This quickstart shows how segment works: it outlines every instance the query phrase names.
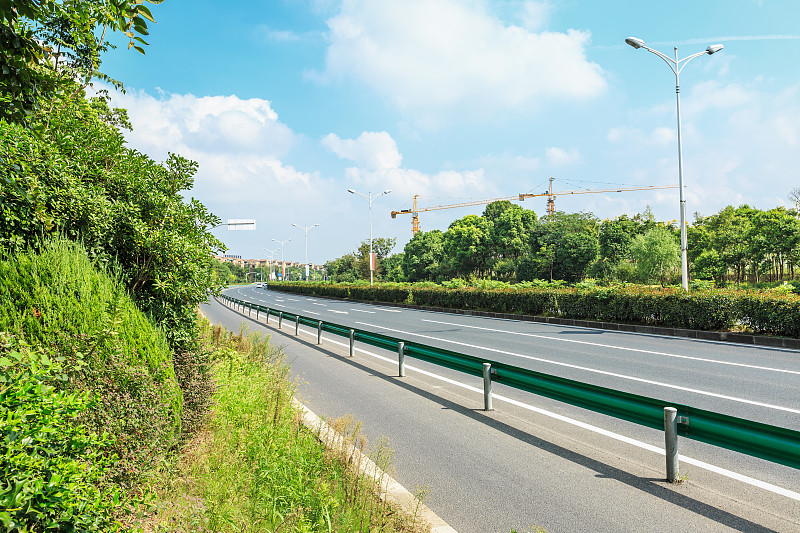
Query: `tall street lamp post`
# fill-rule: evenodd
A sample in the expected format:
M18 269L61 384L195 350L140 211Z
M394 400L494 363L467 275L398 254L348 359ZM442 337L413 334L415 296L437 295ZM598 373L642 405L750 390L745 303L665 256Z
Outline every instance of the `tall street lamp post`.
M269 255L268 272L268 280L272 281L272 263L274 259L274 256L277 251L277 249L273 250L264 248L265 252Z
M281 253L282 269L282 277L281 281L285 281L286 276L286 272L284 254L284 247L286 243L290 242L293 238L283 241L281 241L273 238L272 241L276 242L280 244Z
M352 189L347 189L349 193L361 196L368 200L369 206L370 242L370 256L369 260L370 268L370 279L371 287L373 284L373 278L376 262L374 258L373 249L372 222L372 204L373 200L383 195L391 193L391 189L388 189L379 194L373 196L370 191L367 196Z
M305 235L305 280L309 282L309 273L308 250L308 230L315 227L317 227L321 224L315 224L311 226L304 226L292 223L292 226L298 227L304 229Z
M662 53L646 46L643 40L635 37L627 37L624 42L636 49L642 48L658 56L668 65L675 75L676 81L677 123L678 163L679 175L681 242L681 260L682 286L684 290L688 292L688 270L686 216L686 208L684 195L681 126L679 80L680 73L687 63L693 59L706 54L711 55L723 49L723 45L719 44L711 45L705 50L679 60L676 46L674 50L674 60Z

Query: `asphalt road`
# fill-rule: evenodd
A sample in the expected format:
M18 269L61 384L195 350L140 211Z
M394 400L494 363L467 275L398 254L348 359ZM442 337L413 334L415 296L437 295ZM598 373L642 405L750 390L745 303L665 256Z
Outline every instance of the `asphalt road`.
M682 472L688 474L688 482L676 486L662 482L664 457L652 449L663 448L662 433L495 384L495 412L482 412L481 380L410 359L407 378L396 378L396 355L366 346L349 360L343 339L327 335L322 349L315 346L315 335L293 336L294 324L288 324L272 338L283 346L299 380L298 395L314 412L331 418L353 413L371 442L387 436L394 452L398 480L411 490L425 485L431 490L425 502L459 531L507 531L540 525L552 531L800 531L799 471L681 438ZM800 430L800 355L797 351L418 311L303 297L248 287L230 289L226 294L276 309L384 333L574 379ZM244 320L252 330L264 327L213 302L204 312L213 320L234 329Z

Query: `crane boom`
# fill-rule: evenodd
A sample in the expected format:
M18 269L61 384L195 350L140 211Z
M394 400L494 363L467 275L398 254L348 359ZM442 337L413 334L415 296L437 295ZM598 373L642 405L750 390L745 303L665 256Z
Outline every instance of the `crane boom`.
M627 187L608 189L598 189L570 191L553 192L552 187L554 178L551 177L548 192L535 194L524 193L519 195L519 201L523 201L526 198L548 196L547 207L547 214L551 215L555 213L554 201L556 196L561 195L619 192L647 190L670 189L680 188L678 185L645 186L633 187Z
M412 214L412 233L414 235L420 231L420 226L418 214L420 212L431 211L454 208L489 204L498 201L524 201L525 198L547 196L547 214L551 215L555 213L555 197L559 195L624 192L631 191L669 189L674 189L680 186L674 185L628 187L616 188L553 192L553 178L551 177L548 191L544 193L530 194L532 193L522 193L516 196L490 199L474 200L460 203L418 208L417 201L420 195L413 195L413 208L397 211L391 211L391 217L395 219L397 215L406 214Z

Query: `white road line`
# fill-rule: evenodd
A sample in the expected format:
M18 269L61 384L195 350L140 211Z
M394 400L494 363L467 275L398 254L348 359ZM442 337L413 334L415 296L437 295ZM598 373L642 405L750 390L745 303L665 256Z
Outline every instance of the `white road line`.
M313 305L322 306L323 306L327 307L327 305L322 303L313 303Z
M344 311L333 310L329 310L330 312L340 314L348 314L348 312Z
M577 344L588 345L624 351L629 351L682 359L755 369L790 374L800 375L800 371L791 370L768 367L703 358L633 348L569 339L560 338L542 335L521 332L517 332L484 327L459 324L434 320L420 319L425 322L496 332L506 334L524 336L557 341Z
M493 394L493 398L581 428L664 456L666 452L661 448L573 419L500 395ZM679 460L692 465L718 474L768 491L800 502L800 493L781 487L686 456L679 455ZM476 393L483 396L483 389L479 388L406 364L404 368ZM355 351L394 364L398 363L396 359L385 357L361 348L355 348ZM346 343L339 342L329 337L323 337L322 340L343 347L349 347ZM317 332L300 328L301 333L311 336L316 337Z
M288 298L287 298L288 300L293 301L299 301L298 299Z
M686 392L694 393L726 400L753 405L766 408L800 414L800 410L787 407L774 405L690 388L677 385L668 384L631 376L559 362L507 351L430 336L360 322L355 323L407 335L412 335L423 338L499 353L555 365L633 381Z
M319 316L321 314L319 313L318 313L306 310L301 310L301 312Z
M350 309L350 311L362 312L363 313L376 314L376 312L374 311L363 310L357 309Z
M375 308L376 310L388 312L400 313L402 312L401 310L393 309L379 308Z

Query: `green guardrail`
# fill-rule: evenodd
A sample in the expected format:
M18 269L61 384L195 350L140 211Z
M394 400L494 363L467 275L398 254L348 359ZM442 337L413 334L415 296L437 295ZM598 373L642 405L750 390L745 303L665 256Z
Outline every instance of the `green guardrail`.
M322 331L349 338L351 330L355 340L383 349L398 350L398 343L404 342L404 355L475 376L483 376L485 362L491 365L490 377L491 381L617 418L655 429L664 430L664 407L677 408L678 434L684 437L798 469L800 469L800 432L780 427L682 405L551 375L491 360L480 358L385 335L301 316L300 323L317 328L322 323ZM242 309L255 310L277 316L278 311L223 295L224 300ZM284 319L295 320L297 315L283 312Z

